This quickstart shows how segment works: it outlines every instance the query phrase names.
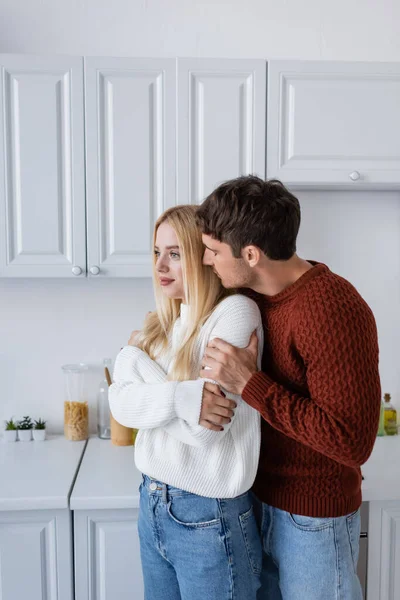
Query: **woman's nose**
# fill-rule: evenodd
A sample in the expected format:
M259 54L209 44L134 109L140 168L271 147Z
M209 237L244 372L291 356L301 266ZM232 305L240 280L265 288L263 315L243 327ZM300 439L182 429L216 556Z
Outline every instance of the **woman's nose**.
M159 257L156 263L156 270L159 272L167 272L168 270L168 266L166 262L163 258L164 257Z

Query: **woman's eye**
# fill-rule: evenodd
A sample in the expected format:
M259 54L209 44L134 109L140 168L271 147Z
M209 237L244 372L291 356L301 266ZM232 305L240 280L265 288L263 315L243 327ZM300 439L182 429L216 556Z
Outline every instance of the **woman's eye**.
M170 254L171 258L176 259L180 259L180 257L179 253L174 252L170 252L172 253Z
M154 251L154 255L157 259L158 258L160 254L159 251Z

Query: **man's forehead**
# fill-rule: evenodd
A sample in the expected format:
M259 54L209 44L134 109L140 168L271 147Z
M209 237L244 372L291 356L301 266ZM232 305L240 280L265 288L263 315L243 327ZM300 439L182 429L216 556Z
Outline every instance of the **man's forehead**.
M204 244L205 245L209 248L217 248L225 245L227 245L222 242L219 241L207 234L202 234L202 240Z

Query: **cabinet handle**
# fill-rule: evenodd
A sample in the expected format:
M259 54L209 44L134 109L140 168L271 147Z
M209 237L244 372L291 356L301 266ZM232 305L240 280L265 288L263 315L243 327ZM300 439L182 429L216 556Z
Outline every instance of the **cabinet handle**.
M352 181L356 181L360 179L360 173L357 171L353 171L349 176Z
M76 276L78 276L82 274L82 269L78 266L73 266L72 271L72 273Z
M90 269L90 273L93 275L98 275L100 272L100 268L97 266L92 266Z

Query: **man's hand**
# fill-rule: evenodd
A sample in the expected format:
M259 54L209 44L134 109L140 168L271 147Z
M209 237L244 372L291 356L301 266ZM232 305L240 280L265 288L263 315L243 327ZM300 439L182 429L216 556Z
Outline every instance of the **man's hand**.
M206 428L215 431L223 431L222 425L230 423L231 419L234 414L234 408L236 408L236 403L226 397L220 389L218 385L206 382L203 389L202 405L199 424Z
M243 349L238 348L220 339L215 339L207 346L205 355L202 361L202 368L199 376L215 380L225 389L234 394L241 395L244 388L251 377L257 370L258 340L256 333L253 332L248 346ZM203 367L209 367L207 370Z

